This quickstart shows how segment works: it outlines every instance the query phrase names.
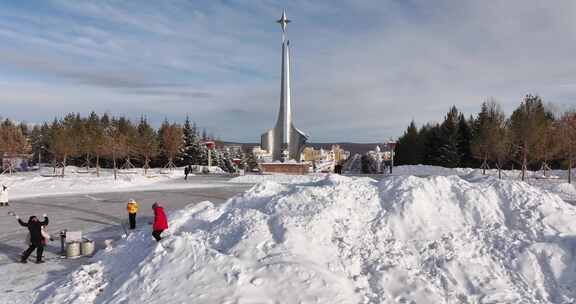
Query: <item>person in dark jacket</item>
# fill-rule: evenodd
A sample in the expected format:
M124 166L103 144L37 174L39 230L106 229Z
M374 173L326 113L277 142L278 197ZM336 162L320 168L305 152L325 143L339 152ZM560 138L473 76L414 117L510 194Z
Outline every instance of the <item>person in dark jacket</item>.
M190 166L187 166L184 168L185 180L187 180L188 176L190 173Z
M21 261L23 263L27 263L27 259L36 248L37 259L36 257L36 263L43 263L42 256L46 240L42 234L42 226L47 226L49 222L48 217L44 213L44 221L40 221L36 216L30 216L28 222L22 221L18 216L16 217L20 225L28 228L30 235L30 245L28 249L22 254Z
M161 235L161 234L164 230L168 228L168 224L166 216L163 207L157 202L152 205L154 213L153 233L152 234L154 238L158 241L162 240Z

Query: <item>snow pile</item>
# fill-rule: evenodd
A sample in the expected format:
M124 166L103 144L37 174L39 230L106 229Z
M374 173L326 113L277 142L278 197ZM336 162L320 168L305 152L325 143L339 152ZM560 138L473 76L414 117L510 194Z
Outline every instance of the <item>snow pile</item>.
M559 183L553 190L553 192L558 193L570 198L575 199L576 199L576 188L573 184L567 183Z
M253 174L235 177L228 181L234 183L243 183L252 184L265 182L269 181L282 184L303 183L307 183L316 182L325 178L328 175L324 173L310 173L312 174L302 175L276 174L269 174L257 175Z
M400 166L393 167L393 175L404 175L427 176L438 176L461 175L467 175L473 173L481 173L481 169L465 168L449 168L437 166L425 165L404 165Z
M157 245L146 232L132 234L115 247L99 253L95 258L96 262L73 273L66 281L52 287L55 291L44 303L376 303L572 303L576 295L576 262L573 253L576 246L576 209L553 194L520 182L475 177L472 182L457 176L420 178L397 176L380 181L329 175L315 182L308 181L286 185L267 181L219 206L204 202L172 214L168 238Z
M193 165L192 168L192 172L198 174L229 174L226 172L221 168L217 166L207 166L197 165Z

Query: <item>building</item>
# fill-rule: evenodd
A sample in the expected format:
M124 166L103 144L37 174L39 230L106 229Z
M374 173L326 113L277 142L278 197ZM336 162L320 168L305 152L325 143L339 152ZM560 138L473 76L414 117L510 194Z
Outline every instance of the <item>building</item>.
M350 152L344 150L338 145L332 145L331 149L315 149L312 147L307 147L303 150L301 158L304 162L311 164L314 170L318 172L333 172L336 165L341 164L350 156Z
M243 153L243 149L242 145L234 145L228 144L230 145L223 145L221 148L222 151L225 151L231 154L232 155L242 155Z
M260 149L262 148L258 146L253 148L252 153L254 157L258 163L271 162L272 162L272 155L266 150Z
M350 152L343 149L338 145L333 145L331 151L333 155L332 157L336 163L342 163L347 160L350 156Z

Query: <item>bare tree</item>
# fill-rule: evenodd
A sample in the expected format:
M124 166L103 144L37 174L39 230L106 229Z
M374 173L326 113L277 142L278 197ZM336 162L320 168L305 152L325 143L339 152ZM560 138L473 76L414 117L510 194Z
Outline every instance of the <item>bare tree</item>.
M128 139L127 135L121 132L119 125L117 120L113 120L111 125L108 129L105 137L106 147L105 154L112 159L113 163L114 179L117 179L117 171L118 169L117 160L125 157L129 154Z
M561 139L559 142L559 150L560 154L566 162L568 166L568 182L571 183L572 181L572 168L576 160L576 111L568 111L561 117L558 123L559 127L558 135Z
M512 154L513 148L511 136L511 133L508 128L504 121L493 128L493 138L495 139L491 145L489 151L489 159L494 162L498 171L498 175L499 179L502 179L502 169L505 163L510 160ZM502 118L505 116L501 116Z
M560 151L560 141L557 135L560 131L560 125L556 121L550 120L546 120L542 127L539 139L535 147L534 152L534 160L541 162L540 170L543 171L543 175L547 177L550 170L550 161L559 155Z
M506 118L499 104L494 99L490 99L482 104L481 112L478 114L477 123L477 134L472 142L472 153L475 158L482 160L481 168L483 169L483 174L486 174L486 169L489 169L488 161L490 160L496 162L502 159L501 158L500 151L505 148L508 143L507 140L507 135L505 131L506 125ZM502 164L500 163L500 169Z
M51 132L50 151L54 157L54 170L59 166L63 167L61 176L65 177L65 168L69 157L75 156L78 152L78 146L73 135L73 125L70 120L69 115L62 121L54 121L51 128Z
M28 140L24 134L21 128L17 126L9 120L5 120L0 126L0 154L4 157L13 158L23 154L27 154L31 152L31 146ZM10 162L6 171L12 174L14 167L14 163Z
M135 148L137 153L144 161L144 174L147 175L150 164L151 159L155 157L159 154L159 147L157 138L156 133L152 127L148 124L147 120L143 117L140 122L137 129L138 135L136 139Z
M510 129L517 161L521 166L521 179L524 181L526 177L526 172L530 163L537 159L537 152L538 148L541 144L543 133L548 119L547 114L540 97L531 95L527 95L519 107L513 113L510 119Z
M161 136L162 138L162 149L168 159L168 162L165 167L171 170L175 167L174 160L176 156L180 153L183 145L183 131L179 124L170 124L163 127Z
M124 117L121 117L115 120L119 132L125 135L126 141L125 152L123 156L126 159L121 169L131 169L135 168L131 161L131 156L137 156L138 133L136 128L130 120Z
M477 129L476 131L477 133L472 143L471 149L473 157L482 161L481 167L482 171L482 174L486 175L486 169L489 169L488 162L488 157L490 142L490 125L488 105L491 101L491 100L482 103L481 110L476 121Z

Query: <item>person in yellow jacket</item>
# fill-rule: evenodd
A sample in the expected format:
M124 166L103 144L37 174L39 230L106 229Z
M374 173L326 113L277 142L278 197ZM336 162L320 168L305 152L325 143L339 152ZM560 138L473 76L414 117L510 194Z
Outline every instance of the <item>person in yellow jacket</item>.
M134 199L130 199L127 205L127 209L129 217L130 230L131 229L135 229L136 227L136 216L138 209L138 204Z

